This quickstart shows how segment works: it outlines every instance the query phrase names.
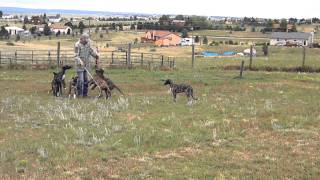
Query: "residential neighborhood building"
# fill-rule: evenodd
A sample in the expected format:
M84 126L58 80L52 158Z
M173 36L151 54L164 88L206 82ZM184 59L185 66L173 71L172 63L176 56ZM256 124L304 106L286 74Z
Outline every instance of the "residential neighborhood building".
M147 42L151 42L155 44L157 46L176 46L181 44L181 42L182 38L178 35L174 33L169 31L151 30L146 32L145 36L141 38L141 41L142 43Z
M55 34L59 32L59 30L61 34L71 34L72 32L72 28L68 26L63 25L65 24L59 23L55 23L50 25L51 31L55 33Z
M313 44L314 40L314 34L312 33L294 32L274 32L271 34L270 41L270 45L275 46L310 46Z

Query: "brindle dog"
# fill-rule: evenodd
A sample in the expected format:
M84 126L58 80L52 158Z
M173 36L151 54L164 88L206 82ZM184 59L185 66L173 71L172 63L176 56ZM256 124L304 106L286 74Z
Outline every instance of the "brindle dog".
M62 87L65 88L66 88L65 77L66 70L73 68L71 67L73 66L66 65L62 67L61 71L57 73L55 72L53 72L54 77L53 78L52 82L51 83L51 91L49 92L53 92L53 96L59 97L62 93Z
M173 101L176 102L176 100L177 94L181 93L185 93L188 98L189 101L187 102L191 103L193 99L194 100L199 100L195 98L194 97L193 93L193 89L190 85L182 84L174 84L172 80L169 79L165 80L164 86L165 85L169 85L173 96Z
M70 99L71 97L72 95L74 99L76 98L78 94L77 93L77 86L78 76L76 76L72 78L69 82L69 86L68 93Z
M111 98L111 93L113 89L117 89L123 96L124 94L120 89L119 87L114 84L112 80L104 76L104 70L102 69L96 69L96 73L93 78L89 82L89 86L93 85L92 86L91 90L93 90L98 86L100 89L100 93L99 97L103 96L102 95L101 91L104 91L106 95L106 99Z

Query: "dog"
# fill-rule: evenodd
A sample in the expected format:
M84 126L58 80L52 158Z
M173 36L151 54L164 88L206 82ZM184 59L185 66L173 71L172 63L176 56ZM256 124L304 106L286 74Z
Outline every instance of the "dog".
M55 72L53 72L53 79L51 83L51 92L54 94L52 95L57 97L61 95L62 93L62 87L65 88L66 88L65 78L65 74L67 70L72 68L72 66L66 65L62 67L61 71L57 73Z
M74 76L76 77L72 77L72 78L69 82L68 95L70 99L72 95L74 99L78 96L77 91L77 86L78 76ZM74 94L71 94L72 93Z
M170 90L172 93L173 97L173 101L176 102L177 94L181 93L185 93L188 98L188 103L191 103L193 99L194 100L198 100L198 99L194 97L193 90L193 89L190 85L182 84L174 84L172 80L168 79L166 80L164 80L164 85L168 85L170 86Z
M124 94L119 87L115 85L111 79L105 77L104 74L104 70L102 69L96 69L96 73L93 78L89 82L89 86L93 86L91 88L91 90L93 90L97 87L99 87L100 91L100 95L97 97L101 97L102 95L102 91L104 91L106 95L106 99L111 98L111 93L113 89L117 89L123 96Z

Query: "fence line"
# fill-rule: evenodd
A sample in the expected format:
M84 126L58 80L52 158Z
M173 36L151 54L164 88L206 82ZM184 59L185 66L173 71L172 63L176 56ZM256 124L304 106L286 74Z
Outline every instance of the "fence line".
M16 65L31 66L31 68L38 66L43 66L49 68L55 66L60 67L66 64L73 65L75 62L75 53L71 50L60 50L59 45L57 50L22 50L0 51L0 66L5 65L13 66ZM156 68L154 67L163 68L175 68L175 58L159 54L149 53L142 53L126 51L100 51L100 65L103 67L143 67Z

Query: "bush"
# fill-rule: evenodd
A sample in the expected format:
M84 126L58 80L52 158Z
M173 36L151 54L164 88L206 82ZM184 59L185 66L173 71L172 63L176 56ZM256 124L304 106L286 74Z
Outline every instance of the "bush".
M6 45L9 46L15 46L15 44L11 42L7 42Z
M155 48L151 48L150 51L151 52L156 52L156 49Z

